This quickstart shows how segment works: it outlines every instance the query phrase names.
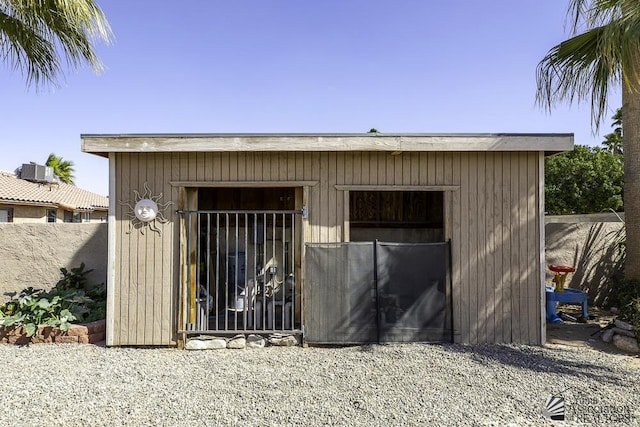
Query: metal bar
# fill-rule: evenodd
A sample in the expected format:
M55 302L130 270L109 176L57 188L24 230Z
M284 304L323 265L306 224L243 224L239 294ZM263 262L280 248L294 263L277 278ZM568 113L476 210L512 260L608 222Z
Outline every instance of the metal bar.
M244 263L244 292L243 315L243 328L246 332L247 328L247 324L249 305L249 292L251 292L248 285L248 271L247 267L248 259L248 254L247 252L249 248L248 241L248 215L246 212L244 215L244 249L245 255L243 263Z
M206 311L206 324L208 330L210 328L209 321L210 308L211 288L210 266L211 264L211 214L207 214L206 249L206 260L205 264L206 272Z
M377 342L379 345L381 336L380 330L381 324L381 311L379 295L378 280L378 268L377 253L378 239L375 239L373 243L373 255L374 271L373 269L374 277L375 294L376 304L376 324Z
M306 244L305 239L305 230L304 223L305 219L303 219L304 213L301 219L300 239L301 261L302 262L300 273L301 271L300 279L299 277L300 283L300 303L299 307L300 313L300 328L304 331L304 325L305 323L304 318L305 314L304 305L304 287L306 283L306 262L305 260L306 250L302 245ZM305 206L305 211L307 210ZM295 305L295 299L294 302Z
M252 300L253 302L252 311L252 315L253 319L252 326L255 330L258 327L257 322L257 296L259 288L257 264L257 250L258 246L257 239L257 214L253 214L253 266L254 288L253 292L254 292Z
M452 250L451 239L448 239L446 243L447 247L447 267L449 291L449 313L451 321L450 322L450 330L451 328L450 337L451 343L455 342L454 341L454 327L453 304L454 303L453 296L453 292L452 269Z
M186 228L184 225L185 221L184 214L180 214L180 235L181 243L179 247L180 248L178 256L179 256L179 268L180 272L179 279L178 319L178 327L181 328L186 329L185 301L185 287L186 279L184 275L186 263L184 254L185 250L183 250L182 243L183 236L182 235L182 230Z
M242 331L236 331L232 330L226 331L203 330L195 329L189 330L178 330L177 332L178 334L199 335L211 335L218 334L223 335L230 336ZM247 332L263 334L270 333L277 333L281 331L275 329L259 330L253 330L249 329ZM294 334L302 334L303 330L301 329L293 329L287 332ZM335 344L335 342L318 342L318 344ZM347 343L359 344L361 342L344 342Z
M240 262L238 249L239 233L238 214L235 214L235 235L234 244L235 248L234 253L235 256L234 261L234 274L232 286L233 286L233 298L234 310L233 308L234 316L234 329L238 331L238 281L238 267Z
M271 325L275 330L275 294L277 282L277 266L275 258L276 250L276 230L277 220L276 213L272 213L272 249L271 253L273 261L273 265L275 268L274 274L269 276L272 281L271 306Z
M302 208L297 210L178 210L175 212L179 214L198 213L208 213L217 214L215 213L224 214L242 214L246 213L251 214L277 214L286 213L303 214Z
M199 290L200 282L200 276L201 254L200 248L201 248L200 236L201 222L201 214L196 214L197 233L196 234L196 282L195 286L196 292L195 298L196 320L197 328L202 329L201 309L200 294Z
M283 331L285 328L285 321L286 287L286 265L286 250L285 252L286 244L286 218L284 212L282 215L282 265L282 278L281 291L282 295L281 300L282 307L281 308L281 324Z
M296 245L295 232L295 215L291 213L291 231L290 235L291 249L292 270L291 277L292 278L291 283L291 300L290 325L292 329L295 325L296 301L295 295L296 275L296 258L295 249Z
M226 276L225 285L225 304L224 308L225 314L225 330L229 330L228 319L229 297L229 259L228 255L229 251L229 215L228 212L225 216L225 254L224 252L225 260L225 278Z
M267 326L266 323L267 309L266 300L268 271L267 270L267 258L266 254L267 248L267 223L268 217L266 213L263 213L263 253L262 264L263 282L262 305L262 325L265 330Z
M191 315L190 308L190 294L189 290L191 285L191 262L190 258L191 238L191 214L187 215L186 240L187 238L186 247L186 255L185 257L187 274L185 288L185 311L187 314L187 329L193 328Z
M220 264L220 214L216 214L216 254L215 277L215 298L214 302L215 306L215 329L218 330L219 328L219 290L220 270L219 272Z
M182 307L182 320L181 324L184 329L188 329L187 321L188 317L187 310L187 296L186 292L188 283L188 277L181 277L182 284L181 295L181 299L180 303ZM181 252L180 256L182 257L181 262L182 268L188 273L188 258L186 255L186 248ZM187 220L183 214L182 217L182 225L186 231L186 226L184 225ZM187 244L185 246L188 246L188 242L184 242ZM185 238L188 239L188 234Z

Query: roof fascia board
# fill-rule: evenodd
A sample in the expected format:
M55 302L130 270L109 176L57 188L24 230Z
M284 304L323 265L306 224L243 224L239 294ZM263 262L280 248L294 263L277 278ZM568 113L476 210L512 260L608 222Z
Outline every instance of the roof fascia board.
M60 205L53 203L33 201L20 200L10 199L0 199L0 204L12 205L23 206L40 207L55 208L59 208Z
M384 134L243 134L137 134L115 135L81 135L83 152L98 154L114 152L262 152L287 151L372 151L395 152L438 151L460 152L483 151L540 151L555 153L573 149L574 139L573 134Z

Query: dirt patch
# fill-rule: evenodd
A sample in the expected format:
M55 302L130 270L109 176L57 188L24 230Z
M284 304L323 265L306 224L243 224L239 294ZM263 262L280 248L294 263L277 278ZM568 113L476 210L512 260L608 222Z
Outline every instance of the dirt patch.
M640 359L637 354L625 352L617 348L611 343L606 343L602 341L601 336L602 331L617 317L607 310L603 310L595 307L589 307L589 312L594 318L585 323L569 321L565 321L561 323L547 323L546 333L547 345L552 346L557 345L562 346L581 347L587 349L613 354L636 356L634 364L640 367ZM581 315L581 307L578 305L564 304L559 304L557 309L558 313L563 312L577 318Z

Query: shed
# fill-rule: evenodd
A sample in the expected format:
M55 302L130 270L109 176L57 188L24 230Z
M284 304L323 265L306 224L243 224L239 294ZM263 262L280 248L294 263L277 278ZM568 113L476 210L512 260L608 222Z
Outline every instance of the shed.
M430 341L452 341L460 343L544 343L544 156L573 148L573 134L143 134L81 135L82 151L109 158L109 231L107 345L177 345L192 334L263 333L285 332L299 334L309 342Z

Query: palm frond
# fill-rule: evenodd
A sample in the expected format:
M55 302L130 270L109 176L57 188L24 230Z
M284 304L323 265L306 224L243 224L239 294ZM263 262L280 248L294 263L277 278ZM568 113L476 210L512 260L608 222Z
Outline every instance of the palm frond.
M54 44L29 27L19 20L0 11L0 58L13 64L13 68L24 72L28 78L28 83L45 79L58 73L60 68Z
M620 40L622 34L609 34L609 28L605 26L595 28L573 37L553 47L538 65L536 74L537 78L537 103L550 110L555 103L566 102L570 104L577 102L590 101L592 114L592 122L597 129L606 112L608 90L611 84L615 84L621 80L621 54L620 47L614 48L616 40Z
M571 0L568 12L572 20L572 37L552 48L538 65L536 74L537 82L536 102L548 110L556 103L566 102L570 104L586 101L591 105L592 126L597 131L607 112L607 104L609 89L622 83L630 90L640 93L640 71L634 68L624 68L624 64L637 57L640 50L640 8L637 0Z
M0 56L4 61L8 61L26 74L28 83L55 82L56 77L62 74L59 56L64 57L68 66L76 68L85 63L91 66L96 73L104 68L96 54L93 45L96 40L101 40L108 44L111 40L112 35L109 25L103 13L92 0L1 0L0 5Z
M571 31L573 35L578 34L588 29L603 26L613 21L621 18L622 10L622 3L628 0L571 0L568 9L568 14L571 19Z

